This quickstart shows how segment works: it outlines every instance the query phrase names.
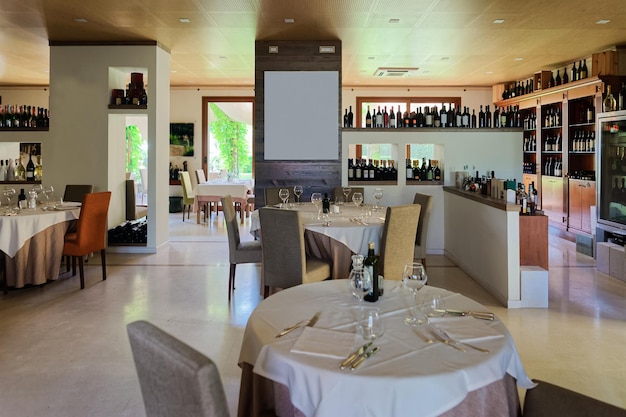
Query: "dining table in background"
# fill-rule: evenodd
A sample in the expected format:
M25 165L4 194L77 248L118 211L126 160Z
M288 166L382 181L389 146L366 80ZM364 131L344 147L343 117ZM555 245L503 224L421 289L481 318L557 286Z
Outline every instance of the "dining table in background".
M356 314L359 309L358 301L352 297L346 280L332 280L296 286L279 292L262 301L252 313L246 326L239 359L242 370L238 416L255 417L269 411L284 416L322 417L326 416L359 417L367 415L419 416L424 417L438 416L455 417L474 415L478 409L483 416L518 417L520 404L516 385L522 388L531 388L535 385L526 374L512 337L502 322L496 317L491 321L466 316L441 317L418 327L407 326L403 319L408 315L407 300L412 299L399 281L385 281L385 295L376 303L365 303L366 307L378 307L387 331L374 343L380 350L353 371L338 367L343 359L365 342L355 332ZM426 285L418 294L427 298L437 295L444 297L447 308L462 311L487 311L484 306L466 296ZM435 340L429 326L444 330L453 338L487 351L483 352L462 344L463 351ZM317 312L322 312L314 327L299 328L280 338L275 337L281 330L298 321L311 318ZM344 345L339 355L337 345Z
M45 210L41 207L33 209L21 209L17 215L0 215L0 250L2 254L2 264L3 284L5 292L8 287L21 288L27 285L40 285L45 283L49 280L56 280L59 274L65 235L68 230L78 219L80 212L80 208L77 204L65 203L65 205L55 209Z
M318 209L311 203L288 203L287 210L298 210L301 214L301 221L305 230L305 242L307 254L322 259L332 261L331 278L336 279L348 278L352 263L351 256L356 253L367 257L368 242L374 242L378 252L381 237L385 220L385 209L381 208L377 211L371 211L371 206L357 207L352 204L346 204L338 206L331 205L327 223L322 219L317 219ZM256 209L251 215L250 232L256 238L261 238L262 233ZM369 210L370 215L361 217L364 210ZM336 206L340 213L334 213Z
M210 216L211 210L211 206L213 203L217 214L217 208L221 198L230 194L234 203L240 205L241 224L244 220L244 212L246 217L249 217L248 205L249 191L248 182L238 182L210 181L197 184L195 190L195 198L194 209L197 214L197 223L201 224L201 215L199 207L206 205Z

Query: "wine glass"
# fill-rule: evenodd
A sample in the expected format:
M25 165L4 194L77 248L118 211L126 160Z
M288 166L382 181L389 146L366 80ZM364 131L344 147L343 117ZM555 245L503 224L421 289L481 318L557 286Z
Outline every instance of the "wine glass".
M296 197L297 201L297 205L300 205L300 197L303 193L303 189L302 185L295 185L293 191L294 189L294 194Z
M46 207L47 209L50 204L50 198L52 195L54 191L54 187L50 185L43 188L43 192L46 202Z
M341 188L345 198L346 203L348 201L348 197L350 193L351 189L350 186L345 186Z
M381 187L377 187L374 189L373 196L375 198L376 202L374 209L376 211L380 210L380 208L379 203L383 196L383 191Z
M420 319L419 320L417 312L418 300L418 292L427 282L428 278L423 264L419 262L414 262L408 263L404 267L402 279L405 290L408 294L406 296L409 300L409 309L410 315L403 320L406 324L417 325L425 323Z
M363 194L360 192L355 192L352 196L352 200L356 207L358 207L362 204L363 200Z
M286 206L287 201L289 197L289 190L287 189L280 189L279 192L279 198L281 198L282 202L280 206L280 208L283 208L283 206Z
M321 193L317 192L315 192L311 194L311 203L316 207L317 211L317 216L318 220L320 216L319 210L320 212L320 206L322 202L322 200Z
M7 213L10 214L15 213L17 210L13 201L16 194L16 192L14 188L10 187L5 187L3 191L3 195L5 198L8 204L8 208Z
M424 307L425 316L434 318L438 317L442 317L446 314L445 299L440 295L434 295Z

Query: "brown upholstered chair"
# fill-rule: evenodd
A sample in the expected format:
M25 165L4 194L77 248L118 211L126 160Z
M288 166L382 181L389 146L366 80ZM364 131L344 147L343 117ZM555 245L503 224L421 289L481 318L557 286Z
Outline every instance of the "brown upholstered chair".
M161 329L145 321L137 321L127 325L127 330L143 399L146 415L152 417L228 417L229 413L227 401L219 372L214 362L204 355Z
M71 185L66 185L63 198L63 201L74 202L82 202L82 199L85 194L93 192L93 185L77 185L69 184Z
M331 269L329 263L324 260L312 257L306 255L304 237L304 228L300 219L300 212L296 211L264 207L259 210L262 250L264 293L267 298L271 287L284 289L305 283L323 281L331 276Z
M229 289L228 298L230 302L235 286L235 277L236 265L242 263L262 263L262 247L260 241L251 241L241 242L239 231L239 227L233 202L231 196L228 195L221 198L221 202L227 230L229 249L229 260L230 264L229 283Z
M106 280L106 258L105 254L108 210L111 196L111 192L100 192L98 193L88 193L83 197L81 209L77 225L76 232L66 234L63 249L63 254L66 258L67 269L69 272L69 257L72 261L73 277L76 273L76 258L79 263L80 281L81 289L84 289L84 256L99 251L101 252L102 274L103 280Z
M185 171L180 171L179 175L183 192L183 202L182 200L183 208L183 222L184 220L185 210L187 210L187 217L189 220L191 210L195 202L195 193L194 193L190 177L189 172Z
M417 193L416 192L413 203L421 206L419 221L415 242L414 255L414 259L420 260L422 264L426 265L427 238L428 234L430 213L431 213L433 202L433 196Z
M293 187L286 187L288 186L283 187L265 188L264 190L265 206L273 206L283 203L279 195L279 190L283 188L289 190L289 197L287 201L292 203L295 202L295 196L293 192Z
M385 279L401 280L404 267L407 263L413 262L415 239L417 232L421 208L420 204L412 204L403 206L387 207L385 222L381 239L379 265L379 269Z
M530 389L526 391L522 415L526 417L618 417L626 417L626 410L553 384L538 380L534 380L538 385L534 388Z

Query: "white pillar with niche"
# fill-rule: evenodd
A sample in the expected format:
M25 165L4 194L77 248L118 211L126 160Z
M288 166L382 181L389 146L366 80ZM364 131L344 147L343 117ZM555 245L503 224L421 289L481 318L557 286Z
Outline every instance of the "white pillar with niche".
M170 53L156 43L133 45L103 45L51 42L50 55L50 103L51 121L45 154L46 162L45 182L60 190L70 183L93 184L95 191L113 191L109 213L109 229L125 221L126 137L126 126L129 119L143 120L146 131L142 133L148 144L147 158L148 198L148 241L146 246L114 247L115 251L153 253L168 240L168 203L169 113L170 91L169 87ZM112 89L125 89L132 71L144 73L148 102L146 107L110 108Z

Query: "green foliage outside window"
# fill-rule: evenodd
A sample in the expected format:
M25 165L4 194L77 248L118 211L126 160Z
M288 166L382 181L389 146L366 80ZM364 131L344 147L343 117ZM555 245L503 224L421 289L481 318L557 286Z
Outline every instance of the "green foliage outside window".
M211 109L216 120L210 123L210 130L218 145L220 153L219 159L212 158L212 163L218 165L214 168L223 169L230 175L235 177L239 177L240 173L251 172L251 156L248 147L246 136L248 132L248 127L245 123L233 121L214 103L209 103Z

